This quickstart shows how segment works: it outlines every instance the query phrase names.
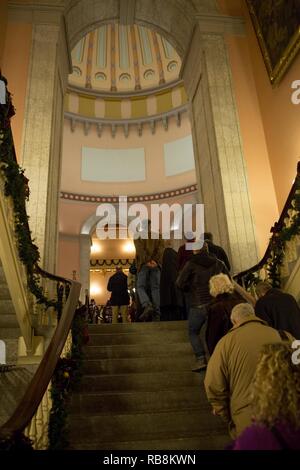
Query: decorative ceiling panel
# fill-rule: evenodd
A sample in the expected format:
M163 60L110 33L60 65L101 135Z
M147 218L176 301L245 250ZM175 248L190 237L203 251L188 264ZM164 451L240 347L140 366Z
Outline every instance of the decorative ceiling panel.
M181 65L181 59L175 50L168 41L157 33L143 26L133 25L121 25L114 23L104 25L89 33L79 41L72 51L73 72L69 77L70 85L98 92L134 92L138 90L146 90L172 82L178 79Z

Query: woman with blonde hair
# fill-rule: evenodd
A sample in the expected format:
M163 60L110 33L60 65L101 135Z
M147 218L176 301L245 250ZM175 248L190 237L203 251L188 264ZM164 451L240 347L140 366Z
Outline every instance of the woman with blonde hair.
M257 367L253 385L252 396L252 403L254 419L254 423L249 427L237 438L232 447L233 450L284 450L288 449L293 450L300 450L300 364L293 363L293 355L294 351L289 342L267 344L263 347Z
M235 287L228 275L221 273L211 277L209 282L210 294L214 298L208 307L208 311L206 335L206 342L209 353L212 354L217 343L233 326L230 319L232 308L236 305L244 302L243 297L235 291Z

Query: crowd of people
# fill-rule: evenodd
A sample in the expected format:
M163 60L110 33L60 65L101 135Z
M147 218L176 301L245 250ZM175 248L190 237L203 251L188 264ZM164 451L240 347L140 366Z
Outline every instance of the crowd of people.
M194 372L206 371L204 382L206 394L213 413L227 423L230 436L234 439L231 449L300 449L300 365L292 361L292 344L295 339L300 339L300 309L295 299L290 295L264 281L257 284L255 298L234 282L230 274L230 264L224 249L214 244L211 233L204 234L204 243L198 246L192 236L187 237L187 242L194 242L194 250L186 250L186 243L176 252L169 243L165 244L161 237L153 238L149 224L147 237L135 240L136 257L128 278L119 267L109 280L107 288L111 293L112 322L176 320L187 319L189 339L195 356Z

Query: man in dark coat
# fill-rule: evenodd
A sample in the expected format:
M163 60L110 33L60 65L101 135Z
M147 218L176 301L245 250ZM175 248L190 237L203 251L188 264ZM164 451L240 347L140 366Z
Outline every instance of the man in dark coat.
M110 303L112 307L112 323L117 323L119 313L121 313L123 323L128 321L128 312L129 298L127 280L127 276L123 273L122 268L118 267L116 269L116 273L110 277L108 282L107 289L111 294Z
M140 237L134 240L136 255L137 279L136 288L139 301L142 307L143 311L139 318L140 321L160 321L160 280L162 257L164 249L164 241L160 233L158 234L151 231L151 220L144 220L142 223L142 231Z
M255 310L256 315L268 323L269 325L278 330L285 330L292 334L296 339L300 339L300 309L296 301L293 296L280 290L281 289L274 288L267 282L260 282L256 287L256 292L259 298L256 303Z
M202 248L194 251L194 255L185 265L178 277L176 283L178 287L187 293L189 309L188 324L190 341L196 357L196 363L192 370L197 371L206 368L206 361L204 345L199 335L202 328L205 323L207 316L207 308L212 299L209 290L209 281L211 277L222 272L228 274L227 268L225 267L224 263L215 257L209 255L207 247L205 243Z
M181 296L181 292L176 285L176 281L178 273L177 266L177 253L171 246L167 246L163 253L160 283L160 298L161 320L167 321L172 320L180 320L180 313L179 308Z
M187 250L186 248L186 244L187 243L191 243L195 241L195 237L193 233L186 233L185 237L186 243L179 247L179 249L177 255L177 268L179 272L183 268L185 264L193 255L193 251L191 250Z
M207 244L209 253L217 258L223 262L228 270L229 272L231 268L228 257L224 249L221 247L213 243L213 235L209 232L205 232L204 235L204 240Z

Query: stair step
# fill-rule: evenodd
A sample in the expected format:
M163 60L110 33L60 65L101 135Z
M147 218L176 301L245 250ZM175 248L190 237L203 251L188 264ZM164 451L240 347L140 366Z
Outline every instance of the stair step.
M1 326L0 331L0 338L4 340L9 339L17 339L20 335L21 337L20 329L18 328L8 327L2 328Z
M122 333L138 333L140 334L149 333L166 330L169 331L175 330L180 331L187 331L187 321L161 321L159 322L142 322L126 323L106 324L108 323L98 325L94 324L89 324L88 326L90 334L102 334L107 333L111 334Z
M149 373L140 373L108 375L83 375L78 391L82 393L88 390L89 392L118 391L151 391L176 389L181 387L198 386L199 388L202 378L203 372L199 373L184 371L178 373L171 371L161 371L163 372Z
M14 314L15 312L14 307L12 301L13 300L6 300L0 299L0 314Z
M104 441L109 442L128 440L150 440L162 438L162 436L171 438L175 436L177 437L183 433L197 433L204 429L208 433L212 433L216 430L224 431L224 425L214 416L207 411L207 409L201 410L175 411L162 412L119 414L103 414L87 416L77 415L71 415L69 420L70 428L70 438L73 443L78 439L82 442L90 440L91 436L104 433Z
M4 314L0 313L0 333L2 330L2 328L19 328L19 325L15 314Z
M121 414L128 414L132 409L136 412L144 412L188 409L192 410L206 407L207 409L208 405L204 392L199 393L199 386L195 386L172 390L162 389L158 391L140 391L100 393L97 394L93 393L74 393L71 400L70 411L75 414L77 413L86 414L112 413Z
M1 398L0 405L0 427L10 418L13 412L20 401L30 382L33 374L25 368L21 367L16 367L11 370L4 372L0 374L0 394Z
M6 283L6 280L4 272L2 265L1 263L0 266L0 283Z
M179 356L174 358L172 353L168 356L159 356L146 358L102 359L85 360L83 366L83 374L97 375L104 374L119 374L142 373L146 371L149 372L159 372L163 370L176 371L190 371L193 364L193 359L189 356Z
M6 346L6 364L15 364L17 363L18 353L18 338L12 339L5 339L2 337L1 339L4 339L5 344ZM0 330L0 335L2 335L2 330Z
M153 348L153 344L143 344L142 348L140 344L129 344L123 345L87 346L85 349L85 356L87 359L92 358L96 359L131 358L135 357L136 358L141 357L146 358L156 356L162 356L166 355L170 356L170 350L169 345L161 344L155 344L155 351ZM191 355L192 352L190 344L186 342L180 342L172 344L172 358L175 355Z
M83 450L222 450L229 444L230 439L223 429L210 434L207 431L191 436L184 437L183 433L170 439L169 435L163 436L159 439L147 440L118 441L110 442L104 442L100 440L96 440L90 439L89 441L81 442L82 441L73 442L72 449Z
M9 290L6 284L7 283L1 283L0 281L0 299L3 300L11 300L11 298Z
M187 331L163 331L157 330L155 334L151 333L119 333L113 334L109 333L105 334L90 334L90 345L99 346L120 344L132 344L157 343L161 342L162 344L171 343L176 343L180 342L187 341Z

